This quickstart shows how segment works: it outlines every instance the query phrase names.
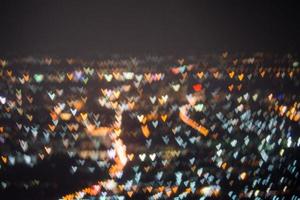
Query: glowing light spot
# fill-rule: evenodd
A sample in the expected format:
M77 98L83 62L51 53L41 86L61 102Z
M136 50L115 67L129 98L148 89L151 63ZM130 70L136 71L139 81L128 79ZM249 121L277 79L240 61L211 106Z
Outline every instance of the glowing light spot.
M247 173L246 172L242 172L239 177L241 180L245 180L247 176Z
M221 190L220 186L216 185L211 185L213 186L208 186L201 188L200 193L205 196L218 196L220 192L220 188Z

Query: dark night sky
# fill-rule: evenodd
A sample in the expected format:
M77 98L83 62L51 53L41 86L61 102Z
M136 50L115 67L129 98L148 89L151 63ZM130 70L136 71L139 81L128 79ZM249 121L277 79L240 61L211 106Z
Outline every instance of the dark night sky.
M0 21L1 25L0 42L0 56L31 55L49 54L54 55L87 55L120 53L129 54L193 54L201 52L217 52L227 49L231 51L254 51L259 50L280 52L284 51L295 52L299 49L300 22L297 18L299 10L295 3L283 1L279 2L269 1L172 1L71 1L64 0L54 1L10 1L0 2Z

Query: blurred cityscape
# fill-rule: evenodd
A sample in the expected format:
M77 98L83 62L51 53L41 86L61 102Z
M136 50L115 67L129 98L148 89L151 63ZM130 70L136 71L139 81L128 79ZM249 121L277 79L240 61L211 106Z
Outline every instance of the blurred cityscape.
M0 60L0 155L0 189L2 195L20 199L200 199L300 199L299 159L300 135L299 131L300 117L300 77L299 56L288 54L257 53L250 55L225 53L182 57L164 56L125 57L117 56L107 59L89 59L46 57L29 57Z

